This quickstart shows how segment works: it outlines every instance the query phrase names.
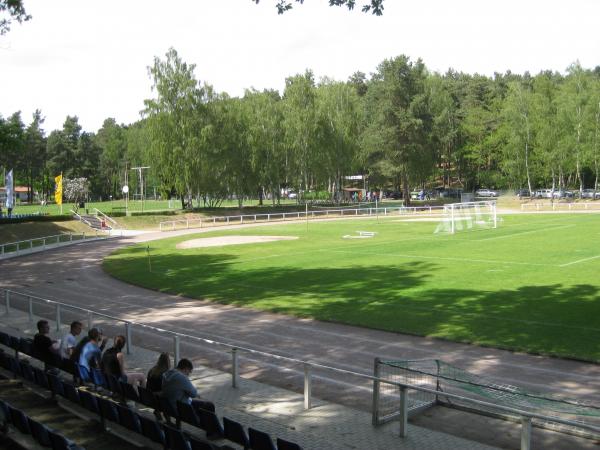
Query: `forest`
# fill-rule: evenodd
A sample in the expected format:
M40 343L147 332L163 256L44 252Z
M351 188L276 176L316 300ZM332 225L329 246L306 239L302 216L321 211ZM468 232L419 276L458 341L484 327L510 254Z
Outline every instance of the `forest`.
M37 110L26 124L20 112L0 118L0 168L13 169L16 183L28 187L31 202L52 197L54 177L62 172L66 178L86 177L93 199L121 198L126 172L130 172L130 183L135 190L136 178L130 167L149 166L146 183L166 198L178 197L187 206L193 199L206 206L217 206L224 198L268 198L277 203L283 189L293 189L299 193L320 192L336 202L350 175L366 175L370 188L402 191L407 199L409 190L417 188L458 187L468 191L483 187L498 189L569 188L579 190L598 187L600 167L600 67L585 69L576 61L563 73L547 71L536 74L495 73L493 77L450 70L443 74L429 71L422 60L413 61L404 55L382 61L370 76L357 71L344 82L317 76L310 70L286 78L284 91L248 89L239 99L214 90L207 80L197 79L195 65L184 62L174 48L161 57L156 57L148 69L154 97L144 100L140 121L123 125L108 117L97 132L83 131L76 114L65 119L62 129L45 132L43 111Z

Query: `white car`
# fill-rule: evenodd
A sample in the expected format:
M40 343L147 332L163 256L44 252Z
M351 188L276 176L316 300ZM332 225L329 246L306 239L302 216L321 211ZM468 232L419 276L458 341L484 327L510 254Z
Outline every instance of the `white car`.
M476 196L481 197L496 197L498 196L498 192L492 190L486 189L480 189L476 191Z

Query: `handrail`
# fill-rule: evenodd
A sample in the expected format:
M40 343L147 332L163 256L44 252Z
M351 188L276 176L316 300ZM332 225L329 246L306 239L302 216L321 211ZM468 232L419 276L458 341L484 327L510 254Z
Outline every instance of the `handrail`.
M32 311L31 303L33 299L39 300L47 304L56 304L57 324L57 329L60 325L60 306L62 306L87 313L89 321L93 315L125 323L127 337L127 352L130 353L131 334L131 326L136 326L162 333L173 335L176 344L175 355L179 355L179 339L182 337L215 345L219 345L231 349L234 360L232 371L234 376L233 385L236 386L237 368L237 351L241 350L250 353L305 366L305 368L310 367L353 376L380 383L384 383L398 387L400 390L402 409L400 413L401 431L401 436L406 436L407 402L405 397L408 389L468 402L478 406L493 408L508 413L520 416L523 421L522 436L529 436L527 442L522 439L522 449L530 449L530 435L531 419L537 419L549 422L585 429L600 434L600 427L559 417L532 412L475 399L447 392L441 392L437 390L415 385L383 379L378 377L320 363L283 356L259 350L200 337L165 329L142 323L128 320L69 304L7 289L2 289L5 294L7 315L9 310L11 294L27 297L30 303L29 310L31 317ZM306 387L311 385L305 381L305 406L311 402L306 400ZM305 370L305 376L310 377L311 370Z
M79 214L71 209L70 212L75 216L77 217L80 222L84 222L86 224L91 227L91 226L90 222L85 219Z
M117 220L115 220L104 213L97 208L94 208L94 209L98 215L98 213L100 214L109 221L115 225L118 225L116 221Z
M227 216L215 216L210 218L184 219L160 222L159 225L160 231L175 230L177 224L185 224L185 228L202 228L204 224L211 224L215 227L217 224L248 223L255 223L260 220L270 222L284 221L288 219L294 219L299 220L303 219L328 218L332 215L336 218L354 216L376 216L380 215L387 216L397 212L398 215L423 213L438 216L443 214L444 206L416 206L354 208L322 209L305 211L285 212L278 212L254 214ZM194 227L193 224L199 224Z

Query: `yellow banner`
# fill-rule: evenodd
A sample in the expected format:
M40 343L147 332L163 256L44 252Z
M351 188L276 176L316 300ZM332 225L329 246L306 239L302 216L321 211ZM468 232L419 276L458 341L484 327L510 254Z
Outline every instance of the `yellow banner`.
M62 193L62 174L60 175L55 177L55 203L58 205L62 205L62 198L63 200Z

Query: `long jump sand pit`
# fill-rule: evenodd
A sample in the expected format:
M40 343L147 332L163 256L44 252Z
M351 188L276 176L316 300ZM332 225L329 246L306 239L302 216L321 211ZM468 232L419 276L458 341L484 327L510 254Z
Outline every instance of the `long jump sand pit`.
M202 238L194 239L182 242L176 245L176 249L185 249L209 247L244 244L257 243L263 243L284 240L295 240L299 238L296 236L248 236L235 235L231 236L225 236L206 238Z

